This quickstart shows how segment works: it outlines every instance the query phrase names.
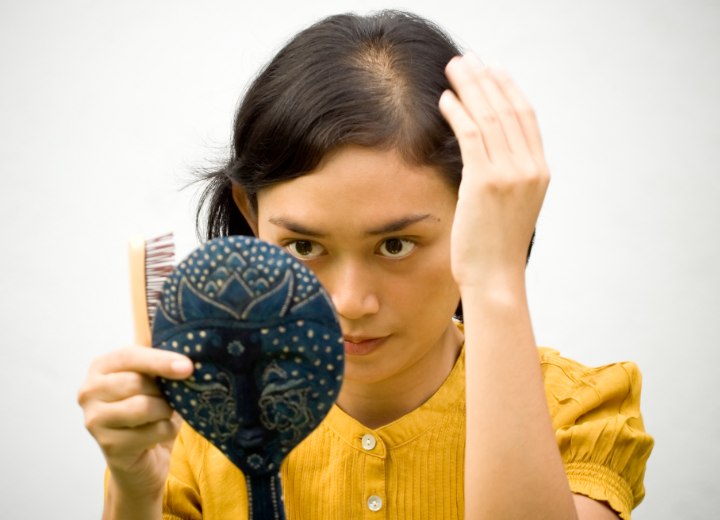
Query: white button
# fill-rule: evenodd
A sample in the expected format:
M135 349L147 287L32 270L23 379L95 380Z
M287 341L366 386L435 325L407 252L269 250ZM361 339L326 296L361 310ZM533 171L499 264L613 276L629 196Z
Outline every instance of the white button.
M379 511L382 507L382 500L379 496L373 495L368 498L368 499L367 503L368 507L371 511L375 512Z
M366 450L373 450L376 445L376 440L373 435L369 434L365 434L362 438L362 447Z

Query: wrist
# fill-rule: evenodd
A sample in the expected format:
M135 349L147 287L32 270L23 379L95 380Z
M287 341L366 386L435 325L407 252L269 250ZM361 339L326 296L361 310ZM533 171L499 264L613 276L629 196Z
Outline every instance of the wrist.
M480 298L500 301L515 300L519 297L525 298L526 290L526 282L524 265L522 268L504 266L497 269L477 269L457 281L459 290L463 301Z
M111 475L108 484L103 520L159 520L162 515L162 505L164 489L154 490L143 489L139 490L125 487L116 482Z

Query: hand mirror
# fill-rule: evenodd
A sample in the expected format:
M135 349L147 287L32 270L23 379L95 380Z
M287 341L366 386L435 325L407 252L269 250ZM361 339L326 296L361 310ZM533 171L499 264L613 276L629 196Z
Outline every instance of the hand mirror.
M294 447L313 431L329 411L339 392L343 377L344 357L342 333L328 295L310 270L281 248L250 237L232 236L212 240L197 249L175 268L165 282L153 324L152 347L181 353L191 358L195 365L194 373L184 381L158 380L168 402L179 412L188 424L225 454L244 474L248 487L249 517L254 520L285 519L279 473L282 461Z

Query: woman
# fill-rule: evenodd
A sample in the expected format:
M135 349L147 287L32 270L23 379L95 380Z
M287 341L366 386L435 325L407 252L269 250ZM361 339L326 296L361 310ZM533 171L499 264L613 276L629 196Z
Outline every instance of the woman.
M332 297L345 340L345 377L338 401L324 422L287 458L282 476L288 518L354 518L363 515L393 518L627 518L644 494L642 479L653 441L644 431L639 409L640 374L631 362L591 370L535 345L527 304L524 269L549 178L538 128L531 108L508 76L483 67L473 55L463 56L446 35L431 23L406 13L386 12L367 17L331 16L300 33L282 49L251 85L236 116L233 153L227 166L209 176L204 199L208 206L207 236L248 233L281 246L313 270ZM192 373L192 364L183 356L133 346L97 358L79 395L87 426L103 450L109 468L105 518L242 518L247 508L243 475L222 454L176 418L160 395L153 377L183 379ZM463 326L452 319L462 300Z

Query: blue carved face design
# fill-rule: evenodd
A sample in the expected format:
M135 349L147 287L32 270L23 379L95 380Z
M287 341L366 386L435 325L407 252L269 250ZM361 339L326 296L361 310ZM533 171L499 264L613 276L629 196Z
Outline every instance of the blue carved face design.
M276 472L287 453L312 431L329 411L340 389L344 366L342 334L328 296L311 271L280 248L250 237L226 237L210 241L195 251L178 266L166 282L153 326L153 347L183 353L195 362L195 371L191 377L182 381L159 380L160 386L167 399L192 427L227 455L229 459L248 475L263 475Z

